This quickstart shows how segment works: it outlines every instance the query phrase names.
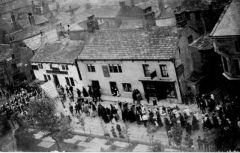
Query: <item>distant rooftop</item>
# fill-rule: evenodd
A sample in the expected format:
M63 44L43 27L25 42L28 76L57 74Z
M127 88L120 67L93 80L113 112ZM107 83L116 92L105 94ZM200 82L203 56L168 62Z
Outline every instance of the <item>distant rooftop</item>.
M221 16L220 17L218 22L215 26L212 32L211 32L210 36L216 37L227 36L235 36L240 35L240 0L233 0L229 6L225 8L225 10Z
M37 62L62 63L70 63L70 64L74 63L74 62L76 58L81 52L84 46L84 43L81 41L75 41L67 39L62 39L64 40L53 42L55 43L47 44L43 47L41 47L33 57L31 60L31 62Z
M166 28L157 28L149 31L141 29L116 30L107 30L97 31L90 37L85 46L82 52L78 57L78 59L83 60L99 60L103 59L110 60L132 60L136 59L143 60L154 60L169 59L173 58L173 53L176 49L178 37L173 35L172 29Z
M4 61L2 60L7 60L7 59L12 57L13 51L10 47L10 45L8 44L0 44L0 62Z
M211 38L210 39L208 35L204 36L203 36L199 38L190 44L189 46L196 48L199 50L209 50L213 48L213 42Z

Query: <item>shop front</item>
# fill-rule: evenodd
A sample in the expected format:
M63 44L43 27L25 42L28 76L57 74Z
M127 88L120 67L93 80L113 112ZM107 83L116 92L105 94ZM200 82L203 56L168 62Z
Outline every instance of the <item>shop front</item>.
M175 85L175 81L170 82L162 81L143 81L142 79L141 83L142 82L145 94L146 93L148 93L149 97L155 97L159 100L170 98L175 99L179 98L177 96L177 94Z

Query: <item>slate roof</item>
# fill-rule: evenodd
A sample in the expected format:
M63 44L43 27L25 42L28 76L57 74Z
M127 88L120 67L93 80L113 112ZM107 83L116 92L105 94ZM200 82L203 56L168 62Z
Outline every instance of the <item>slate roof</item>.
M181 5L185 10L190 11L206 10L210 9L209 8L209 2L206 0L185 0L181 3L183 4Z
M84 46L84 43L80 41L74 41L67 39L62 39L64 40L53 42L55 43L47 44L38 50L31 60L31 62L41 62L58 63L70 63L72 64L76 58L81 52Z
M156 29L147 31L142 29L112 30L107 30L97 31L89 37L89 39L86 43L84 48L82 52L78 57L78 59L83 60L99 60L103 59L110 60L132 60L136 59L141 60L153 60L168 59L173 58L173 53L176 49L178 38L172 33L171 29L162 28L160 29Z
M224 12L223 13L220 17L218 22L215 26L213 30L210 35L211 36L215 37L228 36L233 36L240 35L240 0L233 0L231 4L227 7L226 7Z
M196 48L199 50L209 50L213 48L213 42L211 38L210 39L208 35L204 36L203 36L199 38L190 44L189 46Z
M0 62L1 62L6 59L10 57L12 57L13 51L10 47L10 45L8 44L0 44Z
M125 17L129 18L140 19L144 18L144 13L143 9L139 8L141 7L133 6L128 6L126 5L125 7L121 7L118 13L117 12L117 17L122 17L127 18Z

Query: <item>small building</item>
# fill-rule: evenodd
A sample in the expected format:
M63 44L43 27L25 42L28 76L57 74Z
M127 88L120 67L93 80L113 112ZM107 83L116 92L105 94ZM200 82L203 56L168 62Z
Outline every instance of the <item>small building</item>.
M147 92L150 97L156 97L160 100L164 99L168 99L178 103L182 102L180 89L176 71L175 59L177 58L175 54L177 50L177 43L178 39L177 36L169 35L165 35L166 31L167 30L155 28L150 30L140 29L128 29L102 30L96 31L90 35L81 54L78 56L77 60L78 66L82 74L83 82L85 86L91 85L94 88L100 86L102 94L110 96L114 93L113 89L117 89L122 97L132 98L132 93L134 89L138 89L143 98Z
M238 96L239 94L240 80L240 17L239 19L240 14L239 10L240 6L240 1L238 0L233 0L229 6L225 8L225 9L214 28L210 35L214 40L214 46L215 52L219 54L221 56L223 68L223 75L226 79L231 89L228 91L235 92Z
M78 71L75 59L81 52L83 48L84 44L83 42L79 41L74 41L67 39L63 39L59 41L58 41L48 44L46 44L39 49L36 53L31 60L32 68L34 72L36 79L44 81L53 81L53 82L56 86L61 85L65 88L66 85L71 86L73 86L75 90L77 88L81 90L83 85L82 82L82 78L80 72Z
M11 46L8 44L0 44L0 62L1 76L0 80L2 86L7 85L11 85L20 81L20 82L24 80L31 81L32 79L31 71L31 67L29 63L29 61L33 54L32 53L30 49L26 47L21 47L13 45Z

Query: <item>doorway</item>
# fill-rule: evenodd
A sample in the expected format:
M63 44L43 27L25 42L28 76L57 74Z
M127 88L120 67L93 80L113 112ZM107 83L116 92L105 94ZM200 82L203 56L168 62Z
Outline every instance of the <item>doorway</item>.
M114 92L116 88L118 90L116 82L110 82L110 87L112 94L116 93Z
M92 80L92 88L95 89L99 89L100 88L99 81L96 80Z
M55 85L58 86L60 85L57 75L53 75Z

